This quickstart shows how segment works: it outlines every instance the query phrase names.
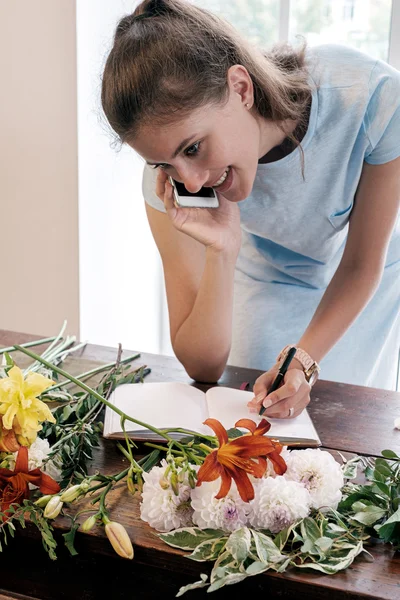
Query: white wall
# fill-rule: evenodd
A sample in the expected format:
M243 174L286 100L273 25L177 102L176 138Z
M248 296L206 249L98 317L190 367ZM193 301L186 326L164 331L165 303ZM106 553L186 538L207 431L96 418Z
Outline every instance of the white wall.
M79 185L80 261L80 306L81 338L92 342L115 346L119 341L127 348L151 352L169 352L168 343L160 344L164 316L161 264L146 218L141 189L143 163L132 150L123 147L118 154L111 146L112 139L100 122L100 78L105 59L111 46L113 35L118 19L133 10L137 2L120 0L77 0L78 105Z
M76 109L76 64L75 1L71 0L0 0L0 62L1 84L0 109L0 249L1 260L0 291L0 328L38 334L50 335L58 332L64 319L68 319L70 331L79 334L78 241L78 223Z

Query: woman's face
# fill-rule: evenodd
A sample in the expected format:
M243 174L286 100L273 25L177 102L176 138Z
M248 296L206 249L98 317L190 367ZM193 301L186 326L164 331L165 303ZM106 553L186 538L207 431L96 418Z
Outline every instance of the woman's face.
M183 183L188 190L193 193L199 190L202 186L213 187L227 199L233 202L238 202L248 197L252 189L257 169L258 159L283 140L285 135L277 125L254 114L251 108L253 101L251 81L250 88L246 88L246 81L239 80L243 73L239 72L230 84L228 102L220 106L208 105L193 111L190 115L175 123L164 127L143 127L131 145L133 149L155 168L159 167L174 179ZM250 109L244 105L249 102Z

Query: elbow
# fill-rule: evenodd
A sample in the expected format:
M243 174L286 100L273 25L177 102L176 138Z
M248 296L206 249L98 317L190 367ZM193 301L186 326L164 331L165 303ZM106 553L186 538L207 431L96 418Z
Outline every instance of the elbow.
M191 361L186 361L182 360L180 361L189 377L197 382L202 383L216 383L221 377L224 371L226 364L226 360L225 360L218 364L202 363L199 360L194 363Z

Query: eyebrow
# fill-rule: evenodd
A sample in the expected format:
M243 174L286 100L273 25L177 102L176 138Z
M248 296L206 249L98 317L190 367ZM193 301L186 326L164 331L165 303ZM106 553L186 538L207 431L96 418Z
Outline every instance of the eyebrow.
M197 137L197 134L194 134L182 141L174 152L171 158L172 159L173 159L181 152L184 147L188 145L190 141L191 141ZM154 166L160 164L160 162L155 163L147 161L145 162L149 165L153 165Z

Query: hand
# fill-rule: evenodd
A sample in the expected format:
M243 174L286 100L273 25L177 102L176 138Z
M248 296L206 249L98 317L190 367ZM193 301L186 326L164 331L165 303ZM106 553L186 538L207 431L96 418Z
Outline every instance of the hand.
M156 194L163 201L168 215L174 226L179 230L198 241L207 247L213 248L218 251L232 248L238 253L241 243L240 212L237 203L231 202L218 193L219 208L177 208L174 203L173 189L164 170L159 170L156 183Z
M269 395L267 395L267 391L271 386L278 372L278 365L274 365L270 370L263 374L257 379L253 388L253 392L255 396L248 404L250 411L259 413L262 405L267 408L263 416L274 418L288 418L298 416L310 402L310 393L311 387L305 378L304 371L295 367L289 368L280 387ZM293 415L290 415L290 408L294 409Z

